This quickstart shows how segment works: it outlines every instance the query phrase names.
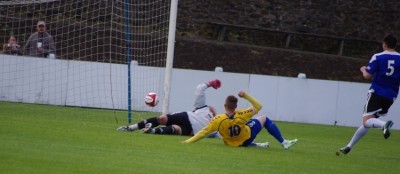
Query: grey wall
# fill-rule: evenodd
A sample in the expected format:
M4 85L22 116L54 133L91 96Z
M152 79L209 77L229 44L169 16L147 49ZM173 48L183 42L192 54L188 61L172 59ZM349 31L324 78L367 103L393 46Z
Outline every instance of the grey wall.
M173 69L169 112L189 111L193 109L194 95L194 88L199 84L217 78L222 81L222 87L216 91L210 87L207 91L207 103L215 107L219 113L224 113L223 104L227 95L235 95L241 90L247 91L261 102L263 107L259 114L264 114L275 120L280 121L349 126L357 126L361 124L363 106L365 102L369 84L323 80L306 79L260 75L177 69ZM73 61L16 56L0 55L0 101L8 101L68 106L127 109L127 85L126 65ZM163 101L163 86L164 68L144 67L134 65L132 73L133 82L132 91L133 110L161 112L162 103L152 109L144 104L144 97L147 92L158 92L161 101ZM388 115L384 120L391 119L396 123L400 122L400 118L396 116L400 113L400 106L395 101ZM249 103L240 99L239 108L248 107ZM395 124L394 128L399 129L400 125Z

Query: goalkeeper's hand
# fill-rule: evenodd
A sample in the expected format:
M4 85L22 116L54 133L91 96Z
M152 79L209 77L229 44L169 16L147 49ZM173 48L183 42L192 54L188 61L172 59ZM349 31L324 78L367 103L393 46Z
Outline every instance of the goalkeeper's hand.
M208 86L210 86L214 88L215 89L217 89L221 87L221 81L217 79L213 80L208 82Z

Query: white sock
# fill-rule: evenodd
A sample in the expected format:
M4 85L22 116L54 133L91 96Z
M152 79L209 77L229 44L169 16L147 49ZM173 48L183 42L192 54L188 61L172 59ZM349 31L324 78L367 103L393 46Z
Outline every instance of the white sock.
M368 119L365 123L365 126L368 128L383 128L385 124L385 122L376 118L372 118Z
M129 129L134 130L138 130L138 124L134 124L129 126L128 125Z
M354 134L352 138L348 144L347 146L351 148L363 137L368 133L369 128L366 128L362 125L361 125Z

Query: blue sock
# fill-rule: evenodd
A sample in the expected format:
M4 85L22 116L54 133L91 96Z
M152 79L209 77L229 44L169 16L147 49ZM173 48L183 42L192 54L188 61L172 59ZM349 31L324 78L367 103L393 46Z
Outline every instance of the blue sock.
M278 128L275 123L273 123L267 116L266 121L264 126L271 135L277 140L281 143L285 140L284 139L281 134L279 129Z

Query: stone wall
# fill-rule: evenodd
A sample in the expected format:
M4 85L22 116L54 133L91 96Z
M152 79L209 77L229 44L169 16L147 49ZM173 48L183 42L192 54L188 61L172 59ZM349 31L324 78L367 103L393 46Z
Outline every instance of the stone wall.
M210 40L187 38L178 37L175 45L174 68L214 71L216 67L222 67L225 72L242 73L296 77L300 73L305 73L307 78L318 79L346 81L361 82L368 82L362 78L359 67L368 63L368 59L362 59L324 54L275 48L257 46L245 44L229 43Z
M400 35L400 23L397 19L400 14L400 3L396 0L366 0L362 1L350 0L303 0L299 1L281 0L220 0L216 1L208 0L184 0L179 1L178 22L178 31L182 34L187 34L206 37L208 32L205 29L206 23L211 21L218 22L279 30L305 32L337 36L367 39L374 40L381 40L384 35L389 32L393 32Z
M369 82L361 78L359 67L367 64L373 54L382 50L379 43L385 34L392 32L400 36L400 22L395 18L400 15L400 3L395 0L368 0L364 1L344 0L304 0L300 1L276 0L220 0L216 1L206 0L185 0L179 2L177 29L178 38L176 43L174 67L178 68L208 70L213 70L217 66L223 67L225 72L234 72L273 75L296 77L298 73L307 73L307 78L363 82ZM336 56L337 47L330 48L332 44L325 44L311 40L310 42L297 42L302 47L326 47L324 54L315 50L293 49L286 49L282 46L270 46L266 43L256 47L261 42L277 43L282 41L272 37L254 36L250 38L248 33L244 38L244 30L235 32L241 34L241 40L226 39L234 43L216 41L216 32L208 22L216 22L281 31L297 32L376 41L372 46L370 42L349 42L344 51L344 56Z

